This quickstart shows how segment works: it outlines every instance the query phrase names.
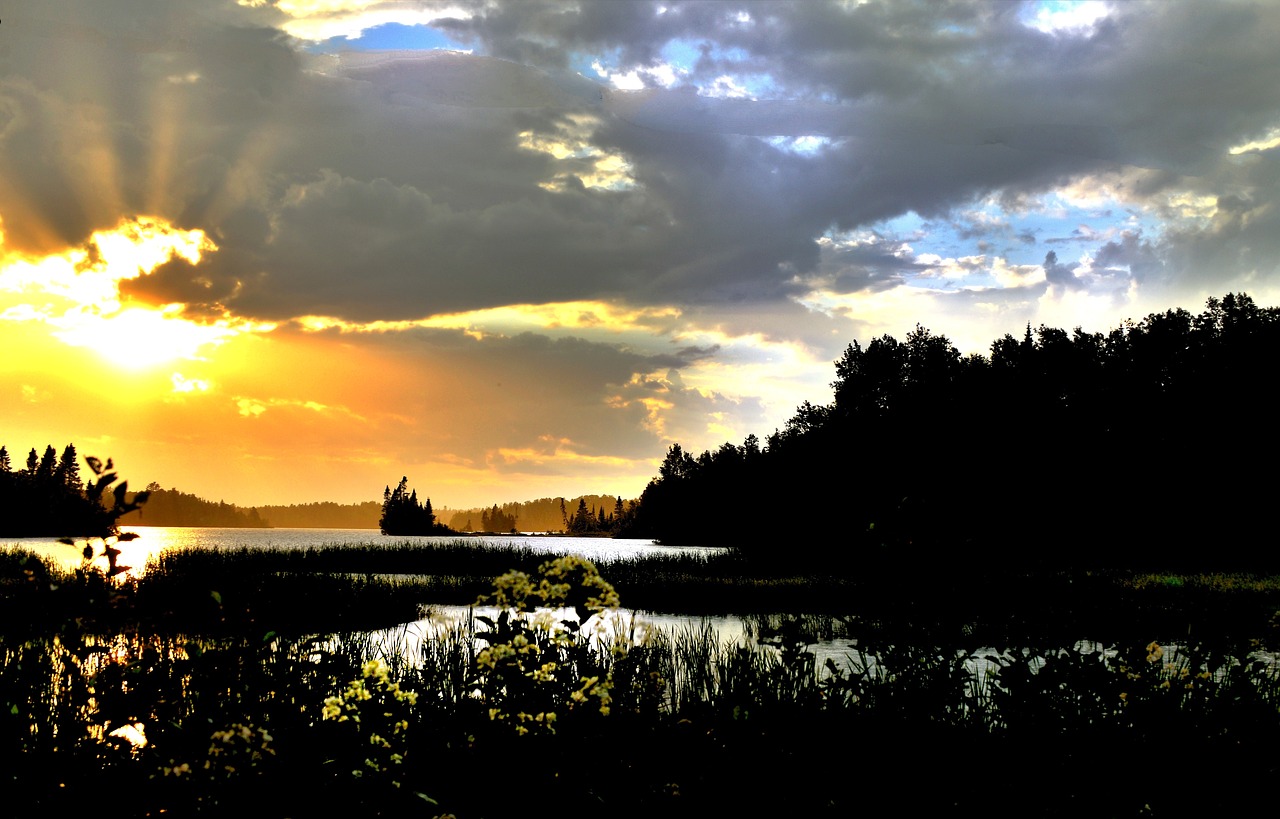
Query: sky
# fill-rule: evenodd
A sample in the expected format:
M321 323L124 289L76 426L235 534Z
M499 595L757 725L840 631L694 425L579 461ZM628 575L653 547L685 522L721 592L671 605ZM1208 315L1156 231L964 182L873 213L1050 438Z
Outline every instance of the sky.
M1207 298L1241 291L1270 306L1280 290L1280 2L876 2L630 2L269 0L0 0L0 438L17 464L47 445L114 460L124 477L243 505L374 501L402 476L439 508L594 493L638 497L673 442L695 452L780 429L802 402L829 403L836 360L848 344L925 327L972 354L1029 325L1101 331L1177 306L1198 313Z

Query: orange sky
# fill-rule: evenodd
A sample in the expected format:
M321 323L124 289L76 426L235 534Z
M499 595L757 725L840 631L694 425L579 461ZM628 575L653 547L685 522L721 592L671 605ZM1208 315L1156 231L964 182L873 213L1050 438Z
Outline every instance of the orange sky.
M5 350L4 440L16 464L24 461L28 448L75 443L81 454L112 458L137 487L150 482L244 505L375 499L403 473L437 504L455 507L590 492L639 496L681 423L686 434L701 429L709 447L724 439L746 437L715 393L685 383L675 371L634 372L642 356L621 350L630 336L639 342L670 335L678 309L623 310L603 303L521 306L417 320L361 324L310 316L287 322L253 322L231 316L186 315L186 306L122 294L123 285L167 264L183 264L195 274L215 246L200 230L178 230L157 217L129 219L91 235L85 246L47 255L7 254L0 270L0 340ZM700 401L710 412L681 415L678 401ZM777 378L779 396L790 395L787 377ZM795 355L782 345L777 356Z

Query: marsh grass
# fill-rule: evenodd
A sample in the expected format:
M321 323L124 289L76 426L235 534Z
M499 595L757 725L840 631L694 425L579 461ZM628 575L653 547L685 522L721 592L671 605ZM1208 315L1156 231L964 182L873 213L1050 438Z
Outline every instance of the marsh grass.
M573 674L608 673L613 681L611 714L561 723L555 734L523 737L497 728L475 686L481 624L461 624L409 651L365 634L226 639L130 635L77 639L72 635L0 643L0 724L3 728L5 790L17 817L84 804L106 793L130 792L132 802L106 806L100 813L138 816L164 809L182 816L249 808L257 815L327 815L338 807L378 815L431 815L447 809L459 816L572 815L590 808L619 816L690 815L721 809L752 815L774 808L837 816L859 807L894 808L904 796L882 788L906 766L934 783L966 788L939 802L940 790L910 796L914 806L979 808L987 803L977 783L992 764L1007 779L1002 798L1036 798L1026 782L1052 783L1062 798L1104 790L1112 801L1110 815L1140 815L1142 805L1181 806L1185 798L1147 793L1145 775L1191 773L1214 786L1189 798L1201 805L1239 805L1247 789L1274 772L1273 743L1279 726L1280 684L1275 667L1230 660L1203 649L1152 660L1152 644L1113 654L1025 650L1007 654L996 672L979 679L956 646L888 642L851 653L847 666L822 669L798 641L790 651L724 642L713 628L655 631L625 653L598 642ZM365 757L353 758L350 737L321 718L324 703L360 676L370 659L380 660L401 690L417 692L409 726L396 749L404 757L393 792L351 775ZM148 745L137 748L109 733L133 723L144 726ZM1105 760L1121 766L1122 778L1104 786ZM510 776L520 785L494 788L494 779ZM591 767L594 756L608 759L609 770ZM1071 770L1071 777L1050 777L1053 769ZM848 787L852 770L863 786Z
M139 580L107 581L99 572L59 573L25 555L0 556L7 620L0 629L0 790L9 815L22 817L94 807L98 815L251 815L562 816L848 815L854 811L922 809L964 814L989 810L993 799L1025 815L1078 815L1083 810L1121 816L1251 808L1278 775L1274 746L1280 731L1280 675L1252 650L1266 643L1271 585L1238 579L1127 583L1115 576L1051 576L1029 588L970 577L962 584L913 574L873 583L840 577L812 581L811 594L867 592L823 601L838 614L757 614L747 618L747 642L726 641L709 625L650 630L623 623L624 644L570 629L549 688L518 690L478 665L480 652L525 633L553 648L550 637L475 619L413 643L369 631L416 618L425 593L494 589L493 577L518 570L535 576L549 555L516 549L495 556L462 545L321 550L313 557L244 551L167 553ZM680 611L683 596L726 594L740 613L795 593L807 581L746 562L665 555L652 561L601 562L600 575L660 609ZM326 703L355 685L384 685L417 695L382 734L324 718ZM492 709L559 708L590 679L608 680L609 714L588 709L548 730L517 734ZM1098 604L1125 619L1100 642L1111 650L1081 651L1048 621ZM1199 608L1209 599L1235 612L1208 622ZM898 790L905 773L930 785ZM131 742L126 726L142 732L147 744ZM996 623L1000 611L1012 612L1013 626Z

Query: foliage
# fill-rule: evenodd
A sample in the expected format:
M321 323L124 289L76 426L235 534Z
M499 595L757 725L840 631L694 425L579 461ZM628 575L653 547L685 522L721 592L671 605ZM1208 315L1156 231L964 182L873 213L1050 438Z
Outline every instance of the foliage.
M416 491L408 488L407 477L402 477L395 490L386 486L379 526L383 535L429 535L454 533L446 526L436 521L429 498L423 502L419 502Z
M486 645L475 657L471 686L493 722L508 725L520 736L536 730L555 734L557 724L585 710L596 710L601 717L609 715L614 685L609 667L600 659L583 627L590 618L618 606L618 595L591 562L572 554L542 564L534 576L515 570L495 579L493 592L477 602L502 609L496 618L477 617L486 628L474 636L477 641ZM575 616L557 620L556 609L571 609Z
M544 498L530 501L495 504L489 509L473 509L453 510L449 519L450 525L454 530L506 533L518 530L529 532L560 532L572 535L607 535L628 537L626 533L635 520L636 501L602 495L584 495L576 498Z
M693 455L675 444L641 497L635 533L671 543L722 544L766 555L803 525L837 534L848 566L931 564L944 574L955 563L1044 568L1118 568L1156 570L1275 571L1277 552L1254 547L1267 533L1268 483L1257 478L1256 464L1270 451L1261 435L1269 423L1268 373L1280 349L1280 309L1259 307L1244 293L1210 299L1199 316L1175 309L1126 323L1107 334L1028 326L1021 339L1006 335L992 343L989 356L961 356L948 339L918 326L901 342L886 334L864 346L854 341L835 364L832 404L803 404L784 428L766 437L763 447L754 439ZM790 515L720 514L761 496L790 511Z
M117 534L117 521L121 516L137 509L147 500L148 493L128 494L127 482L118 482L111 460L104 463L93 457L85 458L95 477L86 484L81 479L75 446L69 444L59 458L52 446L47 446L43 458L37 458L34 447L29 453L26 470L13 472L6 448L0 447L4 454L0 459L0 531L11 537L68 536L109 537Z
M1179 809L1243 809L1275 767L1270 750L1280 726L1280 672L1264 656L1219 637L1183 644L1122 639L1088 648L1026 642L993 647L971 630L904 616L914 602L867 617L824 618L777 615L756 621L746 642L726 642L710 627L667 632L618 623L607 633L595 628L621 601L608 575L637 563L613 562L607 573L585 559L499 551L496 560L538 561L497 575L479 603L499 607L498 615L423 638L417 653L360 636L276 632L243 620L224 637L151 633L107 617L64 617L50 630L0 634L0 788L14 817L59 812L90 801L106 815L332 815L336 812L429 817L446 808L459 816L582 815L592 808L618 816L790 813L819 816L901 808L901 795L891 789L845 787L850 768L867 781L893 781L905 762L935 786L912 796L913 806L955 813L989 809L989 794L973 783L999 769L1004 796L1032 815L1069 815L1077 800L1103 798L1117 817ZM1139 576L1143 589L1116 581L1116 593L1157 594L1196 587L1217 595L1266 594L1273 587L1236 577L1155 584ZM3 565L25 588L60 580L17 555ZM137 614L145 577L122 585L126 606L103 598L96 605ZM1162 775L1209 782L1191 794L1145 786ZM178 562L153 571L208 576L218 563ZM494 774L528 758L519 768L520 787L493 787ZM605 754L617 775L598 775L582 758L593 751ZM725 787L747 775L767 788ZM253 575L247 552L228 564ZM356 550L355 558L374 559L383 550ZM331 566L340 549L317 553Z
M140 509L121 518L121 523L154 526L202 526L263 528L269 525L257 508L244 509L221 501L217 502L208 501L191 494L181 492L176 489L163 489L157 482L147 485L148 498L145 510Z

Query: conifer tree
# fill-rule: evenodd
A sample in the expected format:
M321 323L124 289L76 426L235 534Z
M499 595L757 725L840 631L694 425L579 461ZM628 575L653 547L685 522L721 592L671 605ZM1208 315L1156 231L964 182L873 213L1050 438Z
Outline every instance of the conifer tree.
M59 461L54 474L55 481L73 491L78 492L83 489L83 482L80 475L77 453L73 444L68 444L64 450Z

